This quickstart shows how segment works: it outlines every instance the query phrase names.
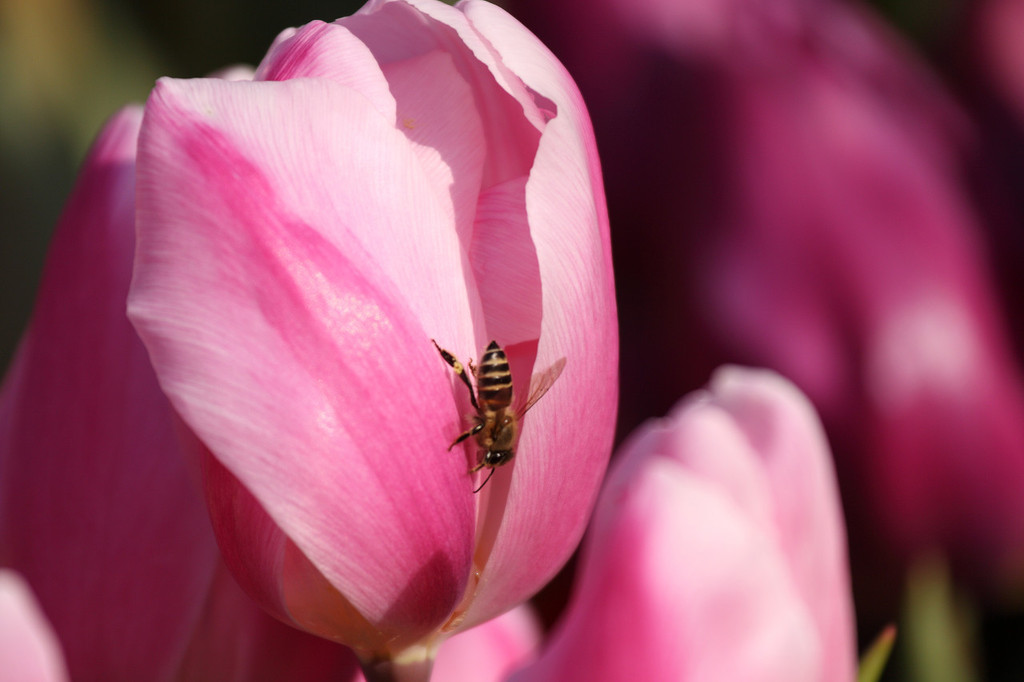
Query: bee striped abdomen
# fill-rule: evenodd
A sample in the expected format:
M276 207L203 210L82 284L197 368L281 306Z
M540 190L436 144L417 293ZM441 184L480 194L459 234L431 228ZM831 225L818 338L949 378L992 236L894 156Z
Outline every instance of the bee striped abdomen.
M477 391L481 405L486 409L494 411L506 408L512 403L512 378L507 357L503 350L493 340L488 346L477 369Z

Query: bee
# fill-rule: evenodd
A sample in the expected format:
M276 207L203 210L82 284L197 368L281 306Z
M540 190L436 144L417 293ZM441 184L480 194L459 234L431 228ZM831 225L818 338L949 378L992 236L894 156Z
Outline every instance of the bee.
M489 468L490 472L484 481L473 492L479 492L490 479L496 468L508 463L514 457L520 422L525 414L550 388L561 374L566 362L564 356L532 378L528 400L519 407L512 407L514 398L512 377L508 360L504 351L493 339L483 353L478 368L469 361L469 369L476 381L476 392L464 366L454 355L442 348L432 338L432 341L446 363L451 366L469 391L470 401L476 413L471 416L473 426L458 436L448 448L449 452L456 445L471 437L475 438L481 454L479 461L468 473L472 474L484 468Z

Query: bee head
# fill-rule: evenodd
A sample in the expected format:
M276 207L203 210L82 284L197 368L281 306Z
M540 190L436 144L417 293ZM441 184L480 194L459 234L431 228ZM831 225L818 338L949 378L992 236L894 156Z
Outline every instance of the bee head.
M483 460L483 465L490 468L501 466L505 464L512 459L514 455L514 451L510 449L504 450L488 450L485 454Z

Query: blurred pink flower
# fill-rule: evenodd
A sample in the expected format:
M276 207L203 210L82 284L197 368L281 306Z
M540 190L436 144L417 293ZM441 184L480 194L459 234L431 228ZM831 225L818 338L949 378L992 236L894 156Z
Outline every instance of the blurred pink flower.
M171 668L205 596L206 584L216 560L216 547L204 517L204 511L177 449L171 412L156 383L144 350L124 314L132 260L135 143L142 115L140 107L124 109L108 123L91 150L53 238L31 322L6 377L0 397L0 563L24 574L62 641L70 673L74 679L138 679Z
M0 671L4 680L23 682L65 682L68 678L59 642L52 628L36 602L31 589L22 577L12 570L0 569Z
M811 404L792 384L771 372L730 367L717 371L708 390L683 400L666 419L645 424L622 447L599 502L584 548L577 583L569 606L539 661L510 678L513 682L642 680L676 682L715 680L846 682L855 679L855 637L842 515L828 446Z
M355 15L330 24L316 22L282 33L250 81L161 79L148 102L139 143L137 249L128 313L145 343L161 386L194 438L215 533L227 564L249 594L281 620L356 648L364 660L428 657L444 637L502 613L535 593L564 563L582 535L609 456L617 401L617 331L607 221L597 156L587 115L574 84L548 50L503 11L485 2L464 2L454 8L433 0L372 1ZM531 374L565 356L565 372L525 420L516 458L477 496L466 470L478 458L474 446L446 453L470 406L465 391L430 344L431 337L466 361L495 339L508 351L517 392L524 399Z
M134 250L135 148L143 110L129 106L111 119L93 146L55 232L32 319L0 392L0 566L13 567L27 579L62 646L70 677L77 682L194 679L247 682L258 680L320 680L357 670L355 658L341 646L285 626L255 607L222 568L194 472L188 471L178 443L175 421L141 344L124 313Z
M668 418L643 425L621 448L598 505L583 553L578 581L566 612L537 664L510 678L515 682L557 680L666 680L852 681L856 671L853 615L846 558L846 540L835 477L825 439L810 403L794 386L771 372L728 368L717 372L709 389L685 398Z
M990 272L980 215L964 182L964 158L976 141L969 122L928 72L863 7L829 0L623 1L541 3L520 0L514 5L567 62L588 100L602 147L613 221L623 335L624 427L664 410L678 392L724 361L770 366L793 380L815 402L834 442L855 540L866 563L879 558L877 542L903 559L935 548L948 552L960 568L991 579L1012 574L1024 558L1024 391Z

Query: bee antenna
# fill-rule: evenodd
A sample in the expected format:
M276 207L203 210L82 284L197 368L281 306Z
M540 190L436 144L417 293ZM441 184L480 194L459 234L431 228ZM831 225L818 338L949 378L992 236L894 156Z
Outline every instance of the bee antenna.
M479 492L483 488L493 475L496 469L497 468L491 468L489 474L481 485L473 491L474 494Z

